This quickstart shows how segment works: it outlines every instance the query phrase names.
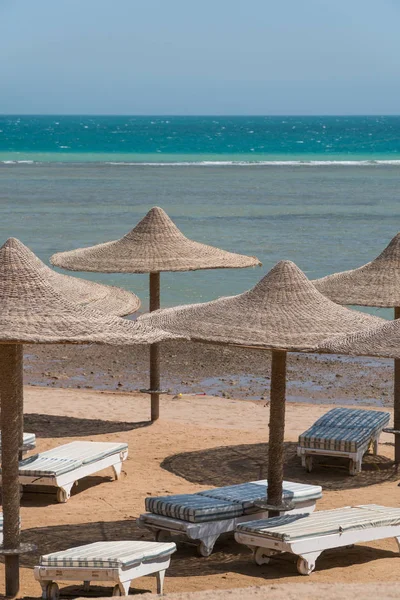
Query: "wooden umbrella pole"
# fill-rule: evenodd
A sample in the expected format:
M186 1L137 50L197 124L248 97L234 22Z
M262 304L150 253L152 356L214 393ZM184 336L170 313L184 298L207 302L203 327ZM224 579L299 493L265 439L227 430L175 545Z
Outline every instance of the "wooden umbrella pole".
M150 390L158 391L160 388L160 347L158 343L150 345ZM160 275L159 271L154 273L150 273L150 291L149 306L150 312L160 309ZM151 422L158 420L159 416L159 393L151 393Z
M283 476L284 435L285 421L286 372L286 351L274 350L272 354L270 396L269 442L268 463L268 490L267 499L268 505L277 506L282 506ZM279 510L269 510L270 517L279 515Z
M394 430L400 430L400 359L395 359L394 362ZM400 435L395 435L395 441L394 439L395 447L395 463L400 465ZM394 312L394 318L396 319L400 318L400 307L395 307Z
M22 416L18 413L22 410L22 392L23 352L22 345L12 344L0 344L0 363L1 381L0 385L1 403L1 431L2 435L1 448L3 531L3 547L5 558L6 597L15 597L19 590L19 561L20 539L20 526L19 522L20 510L19 458Z

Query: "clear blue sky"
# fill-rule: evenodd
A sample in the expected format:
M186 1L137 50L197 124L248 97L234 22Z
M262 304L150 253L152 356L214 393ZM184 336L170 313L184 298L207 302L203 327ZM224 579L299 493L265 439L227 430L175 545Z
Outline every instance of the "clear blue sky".
M400 0L137 0L0 0L0 113L27 114L358 114L400 114Z

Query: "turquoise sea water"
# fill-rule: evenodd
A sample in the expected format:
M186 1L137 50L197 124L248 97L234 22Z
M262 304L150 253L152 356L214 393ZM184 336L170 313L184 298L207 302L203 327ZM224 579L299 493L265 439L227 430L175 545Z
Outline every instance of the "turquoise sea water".
M395 116L373 117L160 117L20 116L0 116L0 160L69 161L148 162L152 163L165 162L252 162L309 161L400 160L400 118Z
M225 270L162 274L162 302L164 306L206 300L243 291L252 286L280 259L292 259L311 278L361 265L375 257L400 229L400 117L4 117L0 118L0 241L12 236L18 237L47 262L53 252L102 242L122 236L154 205L162 206L188 237L226 249L257 256L264 262L261 269ZM86 277L135 290L147 308L147 275L81 274ZM391 312L380 309L377 314L390 317Z

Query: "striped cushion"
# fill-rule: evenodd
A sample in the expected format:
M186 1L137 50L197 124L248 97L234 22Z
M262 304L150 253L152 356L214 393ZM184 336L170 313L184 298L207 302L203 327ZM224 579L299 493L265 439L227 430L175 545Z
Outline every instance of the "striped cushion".
M35 447L36 443L36 437L34 433L23 433L23 446L26 447ZM1 435L0 437L0 444L1 442Z
M34 447L36 444L36 437L34 433L23 433L23 446L26 447ZM0 448L1 446L1 431L0 433Z
M171 555L176 549L175 543L168 543L133 541L117 541L115 542L98 542L70 549L41 556L40 561L40 566L55 567L78 567L101 568L120 568L125 569L144 562L148 562L161 557Z
M299 436L299 446L301 447L325 450L332 450L350 452L356 452L367 447L372 438L376 436L389 421L390 417L389 413L378 411L372 411L359 409L335 408L328 412L315 422L313 426Z
M27 458L20 462L19 469L20 475L36 477L48 477L57 476L76 469L85 464L90 464L98 461L104 458L127 450L127 443L87 442L77 441L54 448L50 450Z
M198 494L183 494L161 497L148 497L145 501L146 510L152 513L195 523L238 517L245 514L241 504L218 499L205 497Z
M255 501L265 499L267 492L267 480L262 480L208 490L194 494L175 495L160 497L148 497L145 501L146 510L150 513L171 517L190 522L203 522L238 517L253 509ZM322 488L317 486L284 481L283 485L284 489L283 498L291 498L295 501L316 500L322 496Z
M52 449L41 454L41 456L63 458L78 460L83 464L88 464L95 462L104 458L127 450L128 447L126 443L90 442L92 441L76 441Z
M311 514L289 515L242 523L236 527L236 532L246 532L268 538L276 538L282 541L292 541L304 538L337 534L353 530L393 525L400 525L400 509L374 505L361 505L353 507L349 507L325 511L319 511Z
M254 502L265 499L267 495L268 480L261 480L252 482L208 490L198 493L198 495L234 502L241 503L245 511L254 507ZM319 486L302 484L284 481L283 484L283 498L301 501L315 499L322 497L322 488Z
M316 449L349 452L356 452L363 448L367 449L372 437L370 429L349 429L337 427L321 428L323 427L314 426L300 436L300 445L304 447Z
M390 420L390 414L386 412L361 409L355 409L340 407L328 411L315 422L315 425L320 425L338 427L355 428L359 427L364 428L371 428L371 430L378 430L384 427Z
M21 476L40 477L54 477L74 470L82 466L82 461L72 460L64 458L57 458L47 457L42 454L38 454L20 461L19 466L19 473Z

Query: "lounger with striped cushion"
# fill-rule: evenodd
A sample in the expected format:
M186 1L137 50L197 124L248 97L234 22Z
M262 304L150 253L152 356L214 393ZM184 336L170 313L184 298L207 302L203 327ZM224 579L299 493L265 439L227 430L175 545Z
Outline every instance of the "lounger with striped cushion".
M67 581L83 581L87 592L91 581L103 581L114 583L113 596L119 596L128 595L131 581L135 578L150 574L155 574L157 578L157 593L162 594L165 571L169 566L172 553L176 551L176 545L172 543L165 543L138 541L108 541L93 543L42 556L39 565L35 567L34 572L35 579L39 582L42 588L42 599L55 600L59 598L59 590L56 580Z
M22 452L25 453L35 448L36 444L36 437L34 433L23 433L23 445ZM1 447L1 431L0 433L0 449Z
M265 499L267 494L267 480L262 480L207 490L198 493L146 498L145 505L147 512L141 515L138 522L142 526L155 532L157 540L164 535L177 535L181 538L199 542L198 549L201 556L209 556L219 535L234 530L237 523L250 518L258 519L263 517L267 514L255 504ZM294 507L290 513L303 512L312 512L315 507L316 500L322 496L321 486L308 485L284 481L283 499L293 501Z
M400 545L400 509L376 505L362 505L324 511L318 511L311 514L286 515L257 521L244 522L237 525L235 532L235 540L251 548L257 564L268 564L273 555L283 552L289 552L298 556L297 568L300 574L309 575L314 569L316 560L323 550L335 548L391 537L395 537Z
M374 453L377 454L379 438L383 428L388 424L390 417L388 412L345 408L340 407L331 410L317 420L312 427L299 436L299 442L297 451L302 460L302 465L310 472L312 468L313 456L317 455L346 457L350 459L349 471L352 476L361 471L363 457L372 443Z
M117 479L120 475L123 461L127 459L128 449L127 444L119 443L76 441L24 459L19 463L19 479L21 484L25 486L53 486L57 488L57 500L64 503L69 499L72 486L80 479L111 466Z

